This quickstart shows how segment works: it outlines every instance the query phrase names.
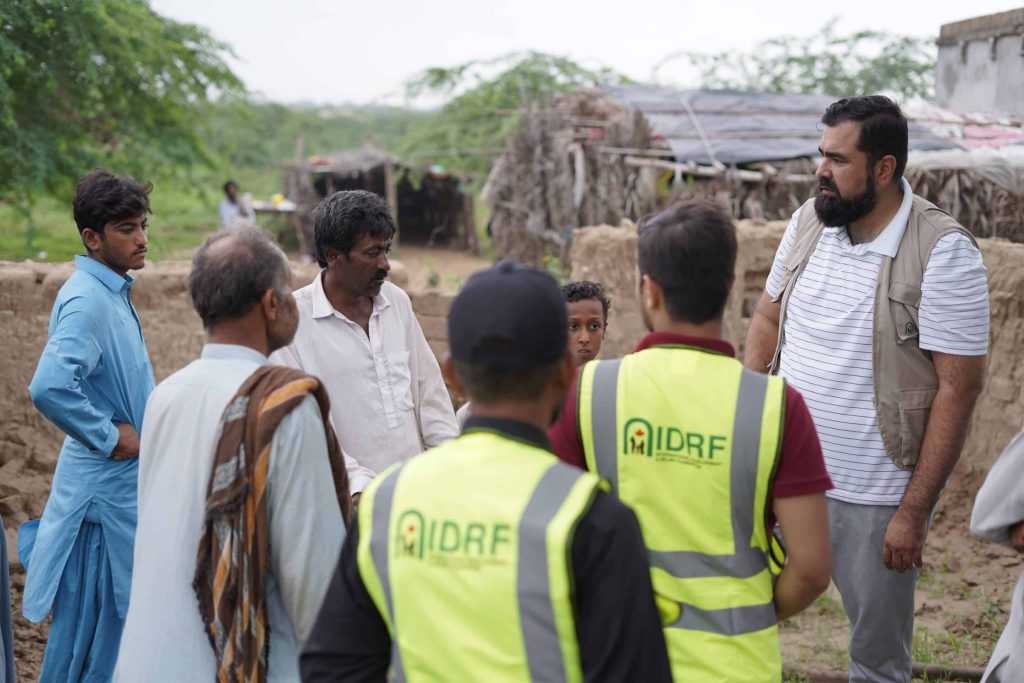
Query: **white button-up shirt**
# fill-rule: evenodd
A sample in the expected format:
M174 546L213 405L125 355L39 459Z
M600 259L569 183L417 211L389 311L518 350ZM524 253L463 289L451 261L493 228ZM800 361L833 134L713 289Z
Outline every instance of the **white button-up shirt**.
M375 475L392 463L409 458L458 435L452 403L440 373L440 369L415 316L408 294L387 280L374 300L368 335L361 326L333 308L324 291L321 273L307 286L294 292L301 318L293 343L271 355L271 362L298 368L321 379L331 398L331 415L346 461L352 493L360 492Z
M204 628L193 586L198 546L203 529L208 488L222 413L240 385L268 359L253 349L234 345L206 344L200 358L169 377L154 390L147 405L139 459L138 517L131 595L114 678L115 683L173 683L214 680L216 661ZM281 420L272 441L267 489L270 552L266 593L267 616L270 632L268 683L299 683L299 648L308 636L317 617L346 534L332 479L321 415L314 398L309 396Z

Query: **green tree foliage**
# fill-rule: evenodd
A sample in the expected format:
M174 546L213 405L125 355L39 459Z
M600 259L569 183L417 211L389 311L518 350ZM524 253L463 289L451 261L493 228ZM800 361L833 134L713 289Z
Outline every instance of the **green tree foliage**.
M668 62L682 58L698 69L703 87L759 91L843 96L856 94L893 93L904 100L917 98L930 99L933 94L936 49L932 40L867 30L837 36L834 18L812 37L785 36L766 40L748 52L730 51L714 54L679 52L664 58L654 69L655 81Z
M223 60L228 48L198 26L173 21L156 14L145 0L3 0L0 4L0 200L14 201L27 207L41 190L67 196L75 178L96 165L106 164L143 178L181 175L198 161L209 160L200 132L212 96L241 93L244 88Z
M518 124L520 111L530 104L548 105L556 94L580 87L623 81L622 77L606 68L589 69L565 57L536 52L517 52L486 60L476 60L452 67L433 67L416 74L406 84L407 95L414 98L426 95L451 97L441 108L414 124L396 149L403 157L439 163L453 170L485 173L491 162Z
M301 136L304 141L305 154L329 154L356 147L369 140L386 149L393 149L416 121L427 115L419 111L394 107L366 105L340 106L288 106L276 103L254 103L239 99L221 101L213 106L204 137L212 154L216 156L219 165L225 169L244 167L255 168L269 168L292 162L296 139Z

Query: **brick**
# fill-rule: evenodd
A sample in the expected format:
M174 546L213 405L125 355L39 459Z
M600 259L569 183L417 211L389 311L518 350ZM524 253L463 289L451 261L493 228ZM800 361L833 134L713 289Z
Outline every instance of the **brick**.
M419 315L418 319L424 335L428 340L447 341L448 337L447 322L447 317Z
M435 292L426 292L428 293L416 294L412 299L414 312L419 316L435 316L446 317L450 309L454 296Z

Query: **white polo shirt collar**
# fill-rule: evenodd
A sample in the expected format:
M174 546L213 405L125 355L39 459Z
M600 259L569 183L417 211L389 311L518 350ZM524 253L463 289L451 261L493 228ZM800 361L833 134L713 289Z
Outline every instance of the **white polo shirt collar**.
M846 248L852 252L861 254L869 252L876 253L891 258L895 257L907 226L912 206L913 192L906 178L901 178L901 185L903 192L903 199L899 210L885 228L870 242L856 245L850 244ZM825 233L842 237L845 242L849 242L848 236L846 227L828 227L824 228Z

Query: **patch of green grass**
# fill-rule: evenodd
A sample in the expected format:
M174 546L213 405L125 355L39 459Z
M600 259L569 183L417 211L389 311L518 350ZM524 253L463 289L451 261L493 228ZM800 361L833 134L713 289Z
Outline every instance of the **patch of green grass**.
M947 631L935 632L923 626L915 628L912 649L914 662L950 667L965 666L984 666L994 646L998 632L992 638L985 633L979 633L973 626L973 621L958 616L950 619L947 623Z
M814 606L822 615L836 617L840 617L844 616L844 611L841 605L827 593L823 593L815 599Z
M1004 610L1001 603L997 598L988 595L983 586L978 586L977 590L978 594L978 599L981 609L981 614L985 619L994 624L1002 623L1004 620Z
M936 581L935 573L927 565L918 571L916 582L916 586L918 590L927 590L931 591L935 587Z
M913 661L925 664L949 665L950 661L945 652L942 641L946 634L936 633L925 627L918 627L913 634L912 651Z
M206 236L217 229L219 222L217 207L223 196L222 183L230 177L236 181L243 192L251 192L255 198L266 198L280 190L280 173L273 169L238 169L231 173L206 171L192 183L180 180L153 180L154 187L151 197L152 215L149 222L150 258L155 261L180 256L199 245ZM70 199L50 196L37 197L29 218L20 207L0 203L0 260L30 259L53 262L68 261L76 254L85 253L73 218Z

